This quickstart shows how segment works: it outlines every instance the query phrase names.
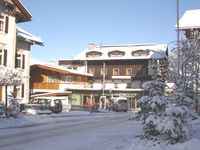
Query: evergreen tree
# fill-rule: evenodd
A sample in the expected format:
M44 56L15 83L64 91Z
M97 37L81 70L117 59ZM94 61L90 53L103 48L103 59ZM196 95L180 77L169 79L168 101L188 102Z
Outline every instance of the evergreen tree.
M144 138L156 140L161 135L160 131L161 132L160 124L162 123L163 118L163 114L165 110L167 104L167 100L164 94L165 89L166 85L164 79L163 80L160 76L152 81L147 82L143 84L144 89L149 91L149 94L150 95L141 97L138 101L138 103L141 107L142 118L143 120L142 124L143 124L144 135L141 136Z

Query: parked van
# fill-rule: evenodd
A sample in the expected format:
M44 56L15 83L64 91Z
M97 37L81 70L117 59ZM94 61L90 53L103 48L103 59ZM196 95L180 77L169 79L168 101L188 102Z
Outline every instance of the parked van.
M24 109L25 108L22 112L27 114L31 113L29 114L43 114L58 113L62 112L63 108L63 104L62 103L67 100L65 98L55 97L39 97L35 98L29 102L30 103L24 105Z
M113 97L115 98L111 98L111 104L112 102L111 109L114 111L123 111L127 112L128 110L128 105L127 98L123 97Z

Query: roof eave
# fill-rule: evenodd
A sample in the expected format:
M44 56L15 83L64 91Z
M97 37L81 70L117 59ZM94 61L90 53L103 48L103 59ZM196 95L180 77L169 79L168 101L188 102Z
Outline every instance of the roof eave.
M20 39L20 40L30 43L31 45L36 44L42 46L44 46L44 43L42 42L32 40L18 36Z
M54 71L62 74L67 74L70 72L68 71L67 71L59 69L52 67L44 65L36 64L34 65L32 65L31 68L36 68L45 69L50 71Z
M13 2L19 9L22 13L22 15L18 14L20 18L20 19L17 20L17 23L25 22L30 21L32 20L32 16L31 15L27 10L22 4L19 0L12 0Z

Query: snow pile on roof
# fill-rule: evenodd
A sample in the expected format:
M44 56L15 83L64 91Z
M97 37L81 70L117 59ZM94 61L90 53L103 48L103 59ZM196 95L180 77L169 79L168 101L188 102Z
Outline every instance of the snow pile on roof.
M167 50L168 49L167 44L132 44L128 45L102 45L93 47L93 49L90 49L88 48L83 51L77 55L72 59L77 60L111 60L118 59L116 60L125 59L142 59L159 58L163 58L163 54L166 54ZM142 50L150 52L149 53L148 55L140 56L133 56L132 53L133 52L138 50ZM125 53L124 56L109 57L108 53L113 51L121 51ZM98 57L86 57L86 55L88 52L92 52L92 51L96 52L100 52L102 55Z
M199 20L200 16L200 9L195 9L197 10L190 10L186 11L179 21L179 29L191 29L200 28L200 18ZM175 27L177 30L177 25Z
M19 27L17 27L17 37L20 37L31 43L41 45L45 44L44 43L44 41L32 34L24 30Z
M87 76L91 76L91 77L95 75L92 74L83 72L76 70L71 69L67 69L66 67L56 65L48 64L42 64L38 63L40 64L35 64L33 65L37 65L49 68L55 69L59 69L59 70L68 72L72 74L83 75Z
M43 62L40 60L34 58L30 58L30 63L31 65L38 64L45 64L45 62Z

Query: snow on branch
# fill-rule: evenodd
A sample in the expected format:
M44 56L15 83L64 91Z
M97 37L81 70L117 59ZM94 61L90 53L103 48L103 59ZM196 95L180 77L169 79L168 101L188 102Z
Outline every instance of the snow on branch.
M20 72L17 70L12 68L1 66L0 67L0 85L15 85L13 86L21 85L22 83L22 78Z

